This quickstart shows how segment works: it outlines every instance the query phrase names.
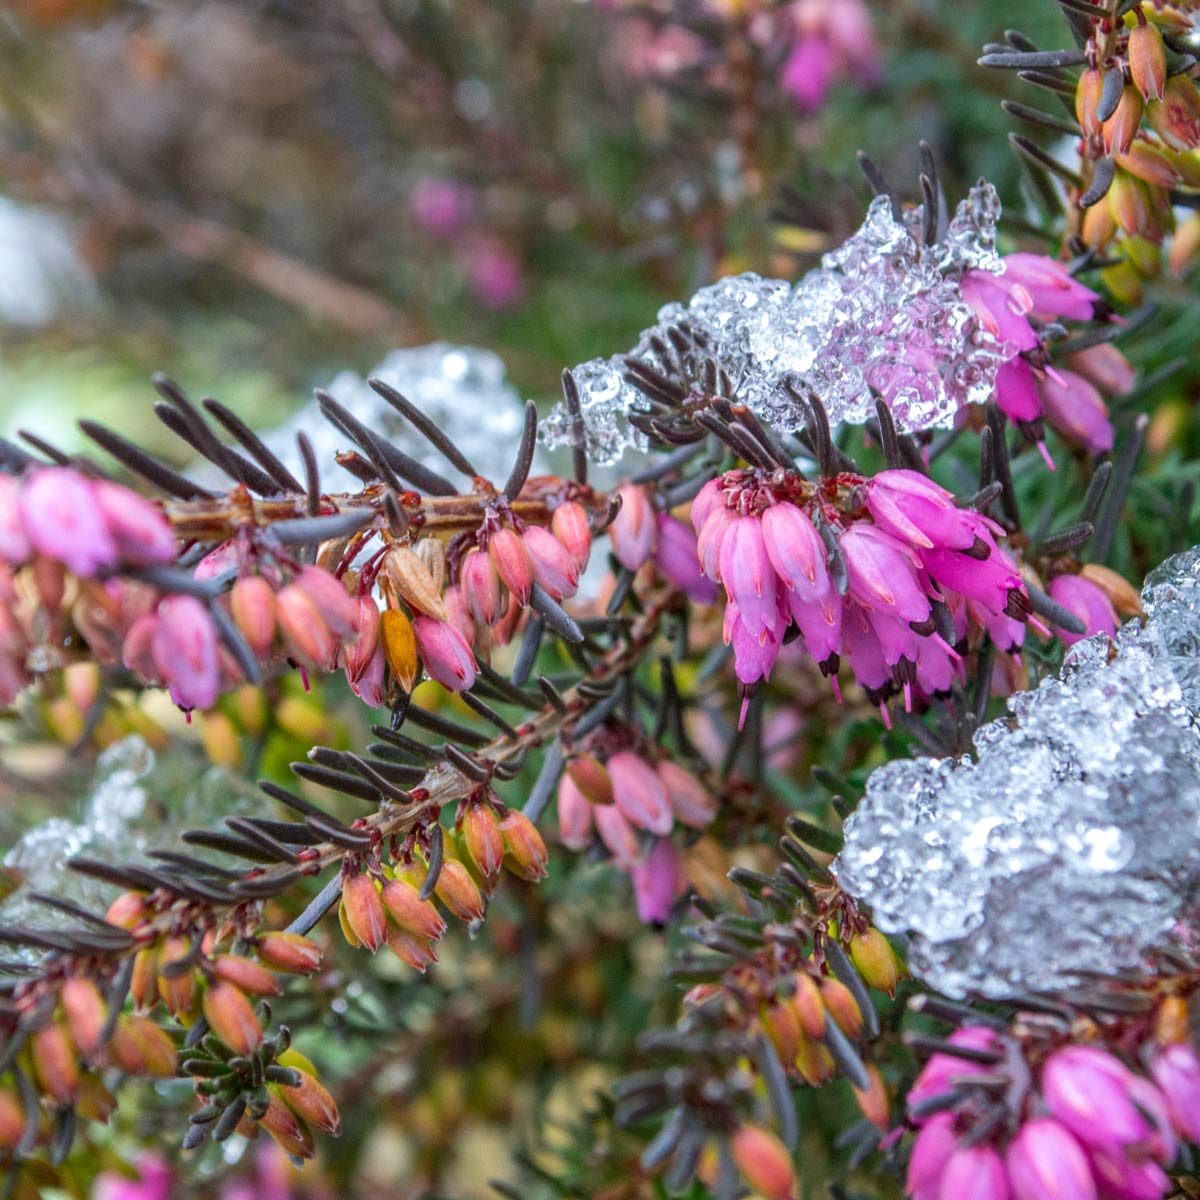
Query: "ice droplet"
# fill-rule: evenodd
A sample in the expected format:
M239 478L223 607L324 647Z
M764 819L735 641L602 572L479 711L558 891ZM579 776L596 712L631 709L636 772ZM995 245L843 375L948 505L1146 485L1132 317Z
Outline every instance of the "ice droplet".
M874 392L884 397L902 431L948 425L962 405L986 402L1006 353L977 323L957 284L963 269L1001 270L994 239L1000 204L991 185L981 182L959 205L942 241L927 247L920 238L921 209L911 210L897 221L887 197L875 198L860 229L796 284L748 273L726 278L697 292L686 305L670 304L659 311L657 325L645 331L632 355L657 361L649 340L683 321L710 339L710 350L737 382L738 398L783 432L803 424L804 414L783 384L790 382L815 390L834 420L861 423L874 414ZM601 465L615 462L627 448L646 448L646 438L629 422L629 414L645 407L643 395L623 378L625 356L587 361L573 370L579 389L589 456ZM570 420L561 403L540 426L547 446L570 444Z
M842 887L869 906L875 923L886 932L907 938L910 967L924 982L949 995L979 994L996 998L1067 988L1094 970L1146 969L1160 951L1200 929L1200 547L1170 559L1150 574L1142 595L1148 622L1126 624L1114 642L1102 635L1076 643L1059 676L1009 700L1009 717L984 725L975 736L975 759L896 761L871 773L865 797L846 824L844 849L833 867Z

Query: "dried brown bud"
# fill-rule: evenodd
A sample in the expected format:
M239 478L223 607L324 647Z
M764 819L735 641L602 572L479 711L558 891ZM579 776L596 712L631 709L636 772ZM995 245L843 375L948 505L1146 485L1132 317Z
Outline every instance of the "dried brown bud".
M425 561L411 548L394 544L388 550L384 558L384 568L387 578L399 596L416 611L439 620L446 620L446 614L441 594L441 589Z

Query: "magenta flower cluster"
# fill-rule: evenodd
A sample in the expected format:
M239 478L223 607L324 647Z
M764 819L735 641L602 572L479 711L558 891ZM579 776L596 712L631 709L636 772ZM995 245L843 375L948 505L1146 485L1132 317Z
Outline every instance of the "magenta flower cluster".
M932 1056L907 1097L911 1116L919 1127L909 1162L906 1188L912 1200L1129 1200L1160 1200L1171 1188L1165 1169L1176 1157L1180 1139L1200 1141L1200 1063L1191 1045L1175 1044L1159 1050L1150 1065L1150 1078L1137 1074L1107 1050L1087 1045L1068 1045L1049 1054L1029 1084L1016 1121L978 1125L987 1115L971 1111L968 1100L958 1108L921 1117L924 1105L950 1093L957 1086L969 1091L970 1080L1004 1069L943 1052ZM1005 1051L995 1030L972 1025L956 1032L949 1040L966 1052L992 1053L1003 1064ZM1014 1076L1014 1093L1022 1082Z

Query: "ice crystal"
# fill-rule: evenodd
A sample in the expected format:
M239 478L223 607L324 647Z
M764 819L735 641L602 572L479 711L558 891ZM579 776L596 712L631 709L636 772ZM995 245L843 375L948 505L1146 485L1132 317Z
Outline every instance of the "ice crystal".
M886 932L907 936L912 971L941 992L1002 997L1060 989L1080 983L1089 972L1143 968L1178 936L1191 936L1200 890L1200 547L1169 560L1149 576L1143 595L1148 621L1128 623L1113 642L1102 635L1076 643L1060 675L1010 699L1008 716L977 731L975 759L894 761L872 772L864 799L846 825L846 844L834 867L841 885L869 905L875 921Z
M815 390L834 420L861 423L874 414L874 392L886 399L901 430L947 426L962 405L987 401L1004 354L994 339L978 325L957 284L964 269L1000 270L994 235L1000 207L993 187L981 182L959 206L940 241L928 246L920 239L921 209L911 210L898 220L887 197L875 198L860 229L796 284L751 274L729 277L700 290L686 305L671 303L659 311L657 325L645 331L631 355L655 360L650 340L682 322L709 339L709 349L737 382L737 398L783 431L794 430L806 418L785 383ZM645 448L646 440L627 417L645 406L642 394L624 379L624 355L588 361L575 369L589 455L599 463L613 463L629 447ZM570 419L560 404L542 424L542 436L551 447L570 443Z
M503 361L491 351L439 342L419 347L394 350L370 373L400 391L449 436L482 475L502 482L510 470L523 419L523 402L505 376ZM348 370L338 375L326 389L362 423L383 433L404 452L421 463L464 484L442 456L357 374ZM315 402L300 410L282 427L271 432L263 439L294 471L301 472L295 434L304 431L313 444L323 480L349 479L336 462L336 453L347 449L345 435L324 421Z

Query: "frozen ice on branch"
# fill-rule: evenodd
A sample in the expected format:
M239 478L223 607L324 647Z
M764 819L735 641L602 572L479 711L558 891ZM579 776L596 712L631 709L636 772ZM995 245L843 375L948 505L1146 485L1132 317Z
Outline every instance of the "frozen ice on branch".
M888 197L876 196L860 229L796 284L750 273L726 278L697 292L687 304L671 303L659 311L657 325L644 332L632 356L654 359L651 341L672 326L686 325L708 342L708 349L736 381L738 399L783 432L804 422L804 411L785 384L815 391L835 422L861 423L874 415L874 392L885 398L902 432L948 425L962 405L983 403L991 396L997 371L1007 356L994 336L980 326L958 285L963 270L1003 271L994 238L1000 207L994 187L981 181L958 206L941 237L927 246L921 236L924 214L919 206L896 217ZM628 418L644 406L644 397L625 377L625 355L587 361L573 371L579 389L589 455L602 464L616 461L625 449L648 444ZM559 405L540 428L548 446L569 445L571 421L565 407Z
M870 776L866 795L846 825L846 846L834 867L841 886L870 906L877 927L909 936L910 967L929 985L953 996L974 993L1001 998L1080 985L1090 974L1143 969L1180 937L1194 938L1200 909L1200 557L1199 547L1167 560L1149 576L1142 597L1148 621L1128 623L1115 638L1095 636L1072 647L1060 676L1009 700L1009 716L983 726L975 735L976 759L894 761Z

